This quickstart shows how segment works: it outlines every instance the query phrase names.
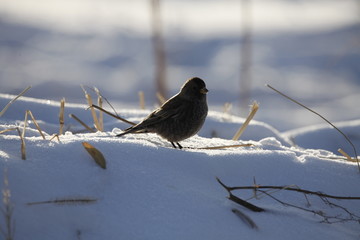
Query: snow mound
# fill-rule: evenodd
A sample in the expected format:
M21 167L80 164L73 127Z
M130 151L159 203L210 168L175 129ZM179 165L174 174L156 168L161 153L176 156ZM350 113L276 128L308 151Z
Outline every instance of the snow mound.
M154 134L127 135L119 139L114 134L127 125L110 118L105 117L105 132L87 133L75 133L81 128L73 119L65 118L67 133L60 136L60 143L56 139L49 141L51 134L58 132L58 118L59 104L26 98L21 98L12 105L0 120L0 130L23 125L24 110L30 109L46 132L46 141L42 138L31 123L25 137L27 160L21 160L20 139L16 130L0 135L0 172L7 171L16 224L15 235L18 239L73 239L246 239L357 239L359 235L359 224L351 221L333 224L320 223L321 217L298 209L284 206L266 196L248 201L265 209L263 213L255 213L227 199L228 193L216 180L216 176L229 186L245 186L254 184L254 177L257 184L286 186L295 185L301 188L343 196L360 196L358 185L359 175L356 164L347 162L329 151L321 149L303 149L292 147L286 137L265 123L253 121L240 141L228 141L244 119L211 111L205 125L198 135L182 142L183 150L173 149L170 144ZM272 194L284 201L306 208L308 203L304 195L280 191ZM107 162L107 169L100 168L82 146L86 141L102 152ZM67 105L65 109L67 114L72 113L89 124L91 115L85 106ZM308 199L312 209L318 209L330 215L337 215L339 209L330 207L311 195ZM123 117L138 121L150 111L119 110ZM235 207L254 221L259 229L251 229L232 212ZM359 216L359 201L344 201L335 202ZM253 146L222 149L198 149L204 147L240 144L245 143ZM254 192L244 190L233 193L244 199L250 198ZM0 94L0 109L9 99ZM0 216L0 227L4 226L4 218ZM4 190L5 184L1 181L0 188ZM346 127L358 128L357 124Z

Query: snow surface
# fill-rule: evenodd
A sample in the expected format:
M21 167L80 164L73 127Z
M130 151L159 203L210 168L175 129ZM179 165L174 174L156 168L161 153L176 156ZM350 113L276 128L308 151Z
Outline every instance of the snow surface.
M160 3L166 52L168 96L174 95L186 79L196 76L204 79L210 91L209 102L213 105L221 106L226 102L233 103L233 113L245 117L247 113L246 107L254 100L259 102L262 111L258 113L257 119L272 125L281 131L322 123L320 119L295 106L263 86L269 84L322 113L333 122L359 119L360 110L352 104L359 101L360 84L359 17L359 0L282 0L252 1L251 11L253 24L252 49L252 80L249 92L250 98L239 102L240 82L245 77L241 75L242 22L242 1L236 0L167 0ZM63 98L76 102L83 96L79 85L97 86L106 97L124 104L134 104L137 100L137 91L144 91L147 102L155 103L154 61L150 19L151 15L149 0L74 0L70 1L54 0L1 0L0 5L0 92L16 94L29 85L34 86L27 96L57 100Z
M26 160L21 160L20 139L16 131L0 134L0 171L7 169L11 199L14 205L15 239L128 239L265 239L269 240L290 239L360 239L360 223L350 222L328 224L320 222L322 218L294 208L286 207L267 197L249 201L265 209L263 213L255 213L236 204L227 199L228 194L214 178L218 177L228 186L241 186L252 185L255 177L258 185L295 185L301 188L334 195L351 196L360 196L359 173L356 164L347 162L326 149L334 149L334 131L321 126L281 133L267 124L253 120L240 141L228 141L245 119L211 110L202 130L195 136L182 142L183 150L173 149L170 144L154 134L128 135L119 139L113 136L127 125L105 115L105 132L89 133L75 133L83 128L75 121L67 117L71 112L91 126L91 115L84 105L65 103L65 134L60 136L60 141L49 141L51 135L58 131L59 102L21 97L8 110L0 119L0 130L23 125L25 110L31 110L41 127L46 133L46 140L42 139L31 121L26 133ZM85 140L102 152L107 162L106 170L98 166L81 145ZM273 195L286 202L307 208L307 201L302 194L279 191ZM27 205L30 203L62 199L97 199L93 204L47 204ZM140 121L150 110L117 109L120 115L132 121ZM316 197L310 197L311 209L320 210L330 215L345 214L326 205ZM240 210L255 222L259 229L251 229L232 212L233 207ZM251 142L252 147L232 148L216 150L190 149L210 146L227 145ZM360 201L333 201L359 216ZM359 121L344 123L339 126L349 132L359 132ZM0 94L0 110L9 102L14 95ZM253 192L244 190L233 193L244 199L251 197ZM298 145L305 148L291 146L291 138ZM312 147L322 141L322 149ZM4 219L0 214L0 227L4 226ZM1 180L0 189L5 187Z

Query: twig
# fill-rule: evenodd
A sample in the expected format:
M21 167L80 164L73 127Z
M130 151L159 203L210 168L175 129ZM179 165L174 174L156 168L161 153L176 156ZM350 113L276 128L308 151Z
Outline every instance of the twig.
M16 100L27 92L31 87L32 86L29 86L26 88L18 95L8 103L0 113L0 117L5 113L12 103L16 101Z
M352 157L345 152L345 151L340 148L339 147L338 152L341 153L348 161L352 162L356 162L356 159L350 158Z
M58 134L55 134L48 140L51 141L55 138L57 138L58 142L60 142L60 139Z
M31 111L29 109L28 111L27 109L26 114L29 114L32 119L33 122L40 134L45 141L45 137L41 129L33 115Z
M20 138L21 144L21 151L22 159L25 160L26 160L26 154L25 143L24 138L23 138L19 128L17 127L15 128L11 128L0 131L0 134L2 134L6 132L16 130Z
M18 127L14 128L5 129L1 131L0 130L0 134L2 134L10 131L17 130L18 130Z
M233 137L232 140L236 141L237 140L238 140L250 122L256 113L259 107L259 106L255 101L252 105L251 111L246 120L240 128Z
M250 189L254 190L263 189L275 189L291 191L299 192L312 195L316 195L316 196L329 198L343 200L360 200L360 197L343 196L339 196L331 195L319 192L312 191L303 189L286 186L266 186L256 185L255 186L251 186L231 187L227 187L229 191L239 190Z
M339 132L347 141L352 147L354 152L356 161L358 166L359 172L360 170L360 165L356 149L354 145L347 135L346 135L339 129L337 127L324 117L318 113L313 110L309 108L303 104L291 98L278 90L267 84L266 85L266 86L291 101L297 104L311 112L315 114L321 118Z
M118 115L115 109L105 96L102 95L98 89L94 87L90 87L85 85L82 85L82 88L86 87L95 92L97 92L95 93L99 95L97 96L102 96L100 97L106 101L106 102L111 108L114 111L115 115L119 116ZM95 90L96 89L98 90ZM102 109L102 106L101 107Z
M229 194L229 195L228 199L238 204L255 212L261 212L265 211L265 209L258 207L236 196L232 194L231 190L225 184L221 182L219 178L216 178L216 179L222 187L226 189Z
M360 200L360 197L351 197L335 196L322 193L318 192L311 191L298 188L279 186L259 186L256 182L254 186L236 187L228 187L217 178L217 181L228 191L230 195L229 199L234 201L232 198L232 191L236 190L245 189L253 189L254 191L258 191L263 194L284 205L296 208L304 211L312 213L319 216L323 218L323 222L327 223L331 223L349 221L354 221L360 223L360 217L355 214L351 212L347 209L337 204L330 202L329 199L344 200ZM337 208L346 213L348 216L343 217L342 214L332 216L327 214L321 210L315 210L299 206L289 203L280 200L272 195L273 192L265 191L261 189L270 189L274 190L274 189L294 191L299 192L304 194L308 203L308 206L310 206L309 200L306 195L314 195L319 197L323 202L331 207ZM241 205L243 205L243 199L239 202L235 201Z
M90 106L104 112L105 113L117 119L127 123L131 125L136 125L136 124L121 117L113 114L102 108L93 104L93 105Z
M59 120L60 126L59 131L59 135L62 135L63 134L64 120L64 114L65 102L65 98L63 98L60 102L60 107Z
M91 96L89 95L83 86L81 86L83 90L89 106L90 108L94 123L95 126L98 131L100 131L101 127L100 127L96 113L93 107L92 107L93 105Z
M101 96L100 92L98 88L94 87L95 92L97 93L98 99L98 103L99 107L103 108L103 103L102 94ZM103 131L104 129L103 116L103 112L100 111L99 113L99 117L98 119L99 123L100 131Z
M20 135L20 131L18 128L18 132L21 140L21 151L22 159L25 160L26 160L26 148L24 138L25 140L25 135L27 122L28 116L28 115L26 111L25 116L23 130L21 134Z
M69 117L75 119L77 121L89 131L92 132L97 132L95 131L86 124L76 116L73 114L69 114Z

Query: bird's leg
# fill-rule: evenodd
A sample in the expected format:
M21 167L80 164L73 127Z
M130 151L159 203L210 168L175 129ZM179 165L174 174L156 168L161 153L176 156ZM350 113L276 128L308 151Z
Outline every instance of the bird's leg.
M172 142L171 141L172 146L176 149L176 145Z
M177 142L175 143L178 145L179 149L180 149L184 148Z

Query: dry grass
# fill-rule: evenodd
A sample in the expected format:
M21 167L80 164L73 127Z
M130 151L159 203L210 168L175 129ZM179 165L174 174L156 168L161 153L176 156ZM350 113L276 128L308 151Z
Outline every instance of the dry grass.
M73 114L69 114L69 118L70 117L76 120L77 121L90 132L97 132L91 128L76 116Z
M237 141L245 130L248 125L255 115L259 107L259 106L255 101L252 105L250 114L248 116L246 120L243 124L235 134L232 139L232 140Z
M90 108L94 123L95 127L98 131L102 131L100 130L102 129L100 125L94 108L93 107L93 103L90 93L89 95L83 86L82 85L83 92L84 90L85 97L88 103L89 108Z
M65 103L65 98L63 98L60 102L60 106L59 121L60 126L59 131L59 135L62 135L63 134L64 120Z
M348 161L353 162L357 162L357 159L353 158L348 154L340 148L339 147L338 152L341 153Z
M31 118L38 131L44 140L45 140L45 137L41 129L33 115L31 111L29 110L27 110L26 113L28 116L29 114Z
M106 169L106 161L102 153L97 149L93 146L87 142L82 142L82 144L86 150L92 157L95 161L101 168Z
M11 128L0 131L0 134L2 134L7 132L16 130L17 131L20 138L21 144L21 155L23 160L26 160L26 150L24 138L22 135L22 134L19 128L17 127L15 128Z
M20 97L26 93L31 87L32 86L29 86L26 88L18 95L8 103L0 113L0 117L4 114L11 105L12 104Z
M98 88L94 87L94 91L96 92L98 98L97 100L98 106L102 108L103 106L103 98ZM100 110L98 119L99 127L99 131L104 131L103 116L103 114Z
M360 173L360 164L357 153L356 148L348 136L345 134L338 128L332 123L320 114L313 110L301 103L283 93L278 90L267 84L266 86L268 87L280 95L293 102L311 112L318 116L330 125L342 135L345 139L351 146L354 152L354 154L358 168L358 169Z

